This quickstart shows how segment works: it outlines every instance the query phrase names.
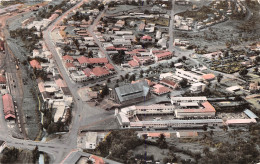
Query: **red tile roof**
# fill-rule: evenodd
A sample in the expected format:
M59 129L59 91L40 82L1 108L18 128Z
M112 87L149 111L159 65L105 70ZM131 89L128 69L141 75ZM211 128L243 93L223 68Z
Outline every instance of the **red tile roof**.
M160 58L168 56L172 56L172 52L166 51L166 52L158 54L155 55L159 58Z
M107 58L88 58L84 56L82 56L77 59L81 65L82 64L86 63L89 64L99 64L104 63L104 64L108 63L108 62Z
M100 157L93 155L91 155L90 158L95 160L95 162L93 163L98 164L105 164L104 160Z
M105 65L106 68L110 70L114 70L115 69L113 65L109 63Z
M31 60L30 63L31 67L34 68L38 69L42 69L42 67L38 61L36 60Z
M73 57L69 56L70 55L66 55L61 58L64 60L68 60L73 61Z
M12 97L10 94L6 94L2 96L3 102L4 111L5 119L11 118L10 117L15 119L16 118L15 115L14 107Z
M207 80L211 80L215 79L215 75L213 74L205 74L201 77L203 77L203 79Z
M109 71L102 67L96 67L92 69L92 74L96 76L102 76L110 74L109 73Z
M6 84L6 77L1 75L0 76L0 84Z
M76 66L72 63L67 63L65 64L66 68L71 68Z
M155 93L160 95L161 94L169 93L171 90L168 88L162 85L158 84L153 87L154 88L153 92L155 92Z
M112 51L117 49L113 46L109 46L111 47L106 47L107 52L108 51Z
M139 63L140 61L140 59L135 55L134 57L133 55L133 60Z
M178 112L187 113L210 113L214 112L215 113L216 111L214 107L207 101L200 104L205 108L203 109L177 109Z
M116 48L117 51L123 50L124 51L129 50L127 48L123 47L119 48Z
M95 64L105 63L103 64L108 63L108 59L106 58L89 58L90 63Z
M139 65L139 63L133 60L129 61L128 64L132 67L138 67Z
M151 36L147 35L144 36L140 39L145 40L151 40L153 38Z
M174 81L166 79L163 79L159 82L168 86L174 87L176 84Z

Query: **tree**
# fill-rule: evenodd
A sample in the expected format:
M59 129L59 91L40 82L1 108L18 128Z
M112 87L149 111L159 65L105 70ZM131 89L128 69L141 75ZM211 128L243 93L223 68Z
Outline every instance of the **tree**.
M105 6L104 8L104 4L102 4L98 6L98 10L100 11L104 10Z
M134 74L132 74L129 79L130 82L135 81L136 78Z
M116 64L122 64L124 62L125 52L126 51L120 50L118 53L118 54L112 56L113 63L114 61L115 63Z
M109 89L107 85L105 85L102 90L101 93L101 97L103 97L109 94Z
M160 148L167 148L167 145L165 135L162 133L161 133L158 139L156 140L158 141L156 141Z
M93 58L93 52L91 51L88 52L88 57L91 58Z
M184 78L185 79L182 79L179 83L179 85L183 88L187 87L188 83L188 80Z
M208 155L209 153L210 152L208 147L204 147L203 152L205 155Z
M243 68L240 72L239 70L239 75L242 76L243 76L247 75L248 71L245 67L244 70Z
M38 147L37 145L33 151L32 150L33 159L33 163L36 163L37 159L39 158L40 154Z
M255 67L254 70L255 74L256 73L259 71L258 67Z
M214 131L212 130L210 130L210 136L213 136L214 135Z
M223 77L223 75L219 74L217 77L218 84L219 83L220 83Z
M129 79L129 74L127 74L129 73L125 74L125 79Z

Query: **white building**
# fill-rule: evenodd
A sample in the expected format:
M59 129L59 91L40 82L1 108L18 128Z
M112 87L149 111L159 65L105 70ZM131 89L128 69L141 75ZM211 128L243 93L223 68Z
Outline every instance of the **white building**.
M83 149L95 149L97 147L98 139L98 133L96 132L87 132L85 135L81 136L78 137L77 142L78 147L82 148Z
M200 82L198 83L191 84L193 85L190 87L190 91L193 92L200 92L198 93L203 92L204 92L206 87L207 86L203 83Z
M175 71L176 76L187 79L188 81L193 82L199 82L203 81L203 79L202 75L197 73L197 72L190 71L186 71L181 69L176 69L176 73Z
M207 98L205 97L171 97L171 102L174 106L174 104L178 104L179 105L180 103L187 102L202 102L207 101Z

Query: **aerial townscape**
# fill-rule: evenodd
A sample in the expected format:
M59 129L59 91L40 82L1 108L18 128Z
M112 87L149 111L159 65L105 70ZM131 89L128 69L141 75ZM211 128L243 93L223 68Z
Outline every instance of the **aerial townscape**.
M0 0L0 163L7 164L121 164L171 164L175 163L186 164L255 164L260 162L260 13L260 0Z

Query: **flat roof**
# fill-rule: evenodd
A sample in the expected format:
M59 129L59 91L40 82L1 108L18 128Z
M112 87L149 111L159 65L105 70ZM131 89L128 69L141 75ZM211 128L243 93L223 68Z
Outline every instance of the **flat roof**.
M199 106L197 102L182 102L181 101L180 106Z
M246 114L246 115L252 119L253 119L260 118L254 114L251 110L247 109L243 112Z

